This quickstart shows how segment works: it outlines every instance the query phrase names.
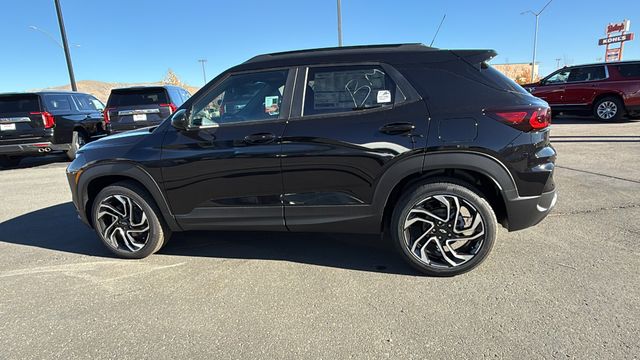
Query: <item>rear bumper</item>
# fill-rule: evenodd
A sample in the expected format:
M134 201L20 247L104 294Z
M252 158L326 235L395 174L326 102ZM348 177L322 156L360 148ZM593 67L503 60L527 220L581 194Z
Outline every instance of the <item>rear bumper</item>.
M54 144L50 142L37 142L33 143L16 144L4 145L0 145L0 155L21 155L23 156L34 155L43 153L47 153L51 151L66 151L71 148L71 144Z
M542 221L555 206L557 199L557 192L554 190L542 194L538 196L519 197L511 200L506 200L506 206L508 222L508 231L514 231L521 230L535 225Z

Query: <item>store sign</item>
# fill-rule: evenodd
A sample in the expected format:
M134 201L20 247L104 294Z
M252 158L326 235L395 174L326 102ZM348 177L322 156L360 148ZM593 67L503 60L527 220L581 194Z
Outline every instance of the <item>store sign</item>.
M630 22L629 20L625 20L625 21L618 23L610 23L607 27L606 33L609 34L619 32L624 32L629 31Z
M634 34L632 33L628 33L626 34L620 35L604 38L599 39L599 45L606 45L616 43L620 43L626 41L633 40L634 38Z
M629 32L630 26L630 20L625 20L618 23L609 23L605 29L606 37L598 40L598 44L601 46L606 46L605 53L605 58L606 62L617 61L621 61L623 57L623 51L625 42L629 41L634 39L634 34ZM619 44L617 47L613 47L615 44Z

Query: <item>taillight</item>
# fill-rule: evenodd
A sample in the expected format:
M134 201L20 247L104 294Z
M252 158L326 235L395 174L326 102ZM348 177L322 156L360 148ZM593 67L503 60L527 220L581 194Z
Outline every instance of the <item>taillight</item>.
M159 106L164 107L169 107L170 109L170 114L174 113L177 109L177 108L173 103L169 103L167 104L159 104Z
M526 107L522 108L512 108L497 110L488 110L484 112L493 118L513 127L523 131L533 131L543 129L547 127L551 124L551 109L547 107Z
M109 124L110 122L110 117L109 113L112 108L105 108L103 111L103 116L105 124Z
M55 125L55 119L53 115L48 112L44 111L46 112L32 112L29 114L34 115L40 115L42 118L43 124L45 129L53 128Z

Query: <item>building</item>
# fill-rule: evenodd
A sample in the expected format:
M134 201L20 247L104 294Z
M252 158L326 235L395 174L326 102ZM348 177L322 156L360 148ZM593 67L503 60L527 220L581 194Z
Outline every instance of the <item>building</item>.
M530 83L531 75L531 63L511 63L507 64L491 64L494 68L506 75L506 76L520 84L525 84ZM536 64L534 71L534 78L536 82L540 79L539 74L539 64Z

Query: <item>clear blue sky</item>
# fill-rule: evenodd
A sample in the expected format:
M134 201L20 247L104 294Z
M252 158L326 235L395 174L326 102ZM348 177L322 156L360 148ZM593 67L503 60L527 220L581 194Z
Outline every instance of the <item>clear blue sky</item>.
M197 58L208 58L207 75L209 79L231 66L260 53L317 47L336 46L336 0L257 0L161 1L111 0L107 1L61 0L69 41L80 46L71 48L76 78L116 82L147 82L160 80L170 67L185 81L196 86L202 85L202 74ZM548 0L342 0L343 14L343 37L345 45L410 42L430 43L441 17L446 13L447 17L434 46L445 48L493 48L500 54L492 63L531 62L534 22L534 16L519 14L530 9L538 11ZM67 84L68 80L63 51L43 33L29 29L30 24L43 29L60 39L53 0L3 1L0 7L0 32L2 36L0 58L0 91L18 91ZM640 32L640 0L608 3L603 0L554 0L541 16L538 51L542 74L546 74L555 68L556 58L561 58L561 64L593 62L604 55L604 48L597 46L597 39L603 36L605 24L627 18L631 20L631 30ZM640 59L640 35L637 41L627 42L624 59Z

